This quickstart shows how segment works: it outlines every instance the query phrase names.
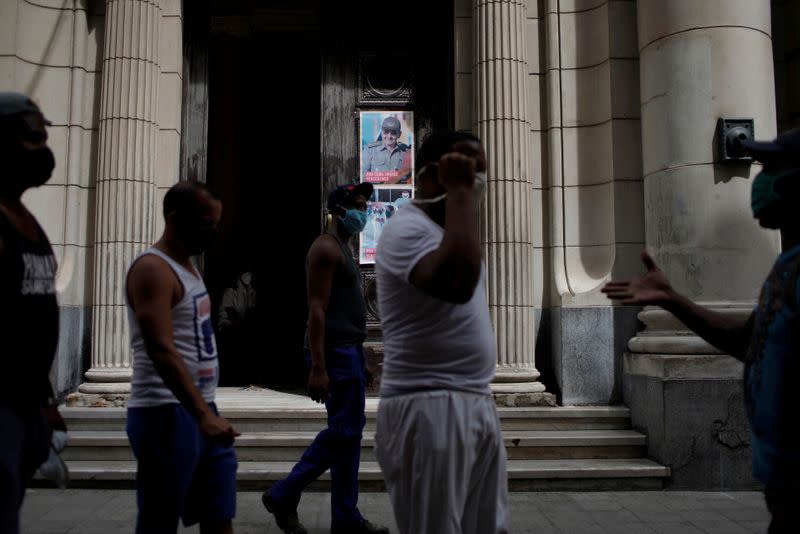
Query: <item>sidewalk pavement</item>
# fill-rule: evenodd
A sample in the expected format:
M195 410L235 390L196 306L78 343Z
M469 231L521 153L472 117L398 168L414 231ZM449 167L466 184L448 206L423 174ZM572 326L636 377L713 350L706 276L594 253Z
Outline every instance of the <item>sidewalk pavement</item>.
M510 520L509 534L704 534L766 533L769 517L762 494L753 492L670 492L653 491L647 492L513 493L509 495ZM103 534L133 532L136 514L135 493L129 490L69 490L33 489L28 491L22 513L22 532L26 534ZM235 530L236 534L279 534L273 518L262 508L259 492L239 492ZM312 534L320 534L329 532L330 510L329 493L308 493L303 496L299 511L301 519ZM365 493L360 496L360 508L363 514L374 523L390 526L393 533L397 532L388 498L385 493ZM179 528L180 533L198 533L197 526L190 529Z

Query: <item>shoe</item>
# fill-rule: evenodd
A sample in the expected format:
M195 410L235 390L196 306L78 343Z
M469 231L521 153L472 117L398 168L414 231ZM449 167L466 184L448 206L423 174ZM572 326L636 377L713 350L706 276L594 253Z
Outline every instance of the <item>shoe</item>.
M330 534L389 534L390 532L388 528L384 527L376 526L366 520L365 520L359 525L344 527L339 526L331 528Z
M308 534L307 530L299 521L296 509L287 509L280 505L267 491L262 494L262 503L269 513L273 514L277 524L281 531L287 534Z

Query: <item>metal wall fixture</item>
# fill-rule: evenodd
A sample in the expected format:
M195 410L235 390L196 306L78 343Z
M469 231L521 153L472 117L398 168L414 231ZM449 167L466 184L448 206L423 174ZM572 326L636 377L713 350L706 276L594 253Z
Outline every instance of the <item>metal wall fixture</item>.
M717 128L717 136L718 162L752 163L753 159L746 149L742 144L743 141L754 139L754 119L731 119L719 118Z

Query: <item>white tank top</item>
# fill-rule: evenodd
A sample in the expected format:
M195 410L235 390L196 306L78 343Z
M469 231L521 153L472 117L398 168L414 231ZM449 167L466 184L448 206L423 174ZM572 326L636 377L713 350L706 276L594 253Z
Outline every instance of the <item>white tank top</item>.
M172 308L171 315L173 327L174 344L178 352L182 356L190 374L207 403L213 402L218 381L218 365L216 341L213 330L210 298L204 283L195 273L186 269L160 250L151 247L138 256L133 263L143 256L149 254L155 255L163 259L172 269L183 286L184 292L183 298ZM127 299L127 290L126 299L133 355L133 369L131 395L128 403L128 407L148 407L180 402L165 384L147 353L138 323L132 308Z

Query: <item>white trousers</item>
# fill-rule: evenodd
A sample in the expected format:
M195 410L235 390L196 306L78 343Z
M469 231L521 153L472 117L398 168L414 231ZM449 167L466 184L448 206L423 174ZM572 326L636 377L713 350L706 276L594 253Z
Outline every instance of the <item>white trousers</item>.
M401 534L507 534L507 486L506 453L494 401L491 396L443 390L404 395L381 400L377 414L376 455L383 473L399 529Z

